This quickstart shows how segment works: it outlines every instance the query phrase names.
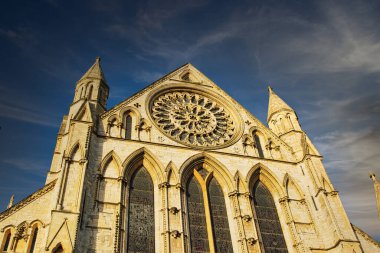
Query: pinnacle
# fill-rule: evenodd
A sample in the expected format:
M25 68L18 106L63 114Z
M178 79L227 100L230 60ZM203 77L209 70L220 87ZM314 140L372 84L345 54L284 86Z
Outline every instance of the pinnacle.
M271 86L268 86L269 96L268 115L268 121L274 113L284 110L290 111L294 111L291 107L274 92Z
M79 82L82 80L87 78L92 79L99 79L104 81L105 82L106 82L104 74L101 67L100 62L101 58L99 56L97 57L96 58L95 63L91 66L87 72L82 76L78 82Z

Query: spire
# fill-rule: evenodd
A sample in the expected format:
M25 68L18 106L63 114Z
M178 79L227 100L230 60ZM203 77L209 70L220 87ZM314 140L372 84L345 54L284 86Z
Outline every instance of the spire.
M375 175L376 174L372 173L371 172L370 177L372 180L374 185L376 200L376 204L378 211L378 217L380 220L380 181L377 180Z
M100 57L96 57L96 61L95 62L84 75L80 78L78 82L86 78L93 79L98 79L102 80L106 83L105 77L100 64Z
M293 111L294 113L294 110L281 99L273 90L270 86L268 87L269 95L268 116L267 118L268 122L269 120L274 113L284 110L289 111Z
M12 195L10 199L9 204L8 203L7 209L11 208L13 205L14 199L14 195Z

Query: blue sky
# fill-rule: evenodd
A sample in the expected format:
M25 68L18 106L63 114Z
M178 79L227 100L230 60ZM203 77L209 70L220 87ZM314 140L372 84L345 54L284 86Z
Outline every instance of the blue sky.
M0 208L5 208L11 195L18 201L43 185L50 163L60 122L72 100L75 83L93 63L96 56L101 56L103 69L111 89L108 108L113 106L158 78L189 61L265 123L268 103L267 85L271 85L280 96L296 110L303 128L323 155L326 168L341 197L351 222L380 240L380 222L377 218L373 186L368 176L370 170L380 175L380 37L379 21L380 1L375 1L163 1L65 1L61 0L27 1L12 0L0 2Z

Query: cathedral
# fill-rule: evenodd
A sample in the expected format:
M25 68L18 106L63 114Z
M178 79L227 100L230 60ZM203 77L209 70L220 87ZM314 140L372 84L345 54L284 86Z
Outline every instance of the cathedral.
M281 253L364 252L373 253L380 252L380 244L363 231L350 223L338 193L330 181L323 164L323 158L300 125L296 112L269 87L267 125L260 121L191 64L186 64L169 73L110 109L106 107L110 90L98 58L76 84L73 100L59 128L51 164L44 186L14 205L10 204L0 215L0 251L23 253L63 252L88 253L116 253L120 252L139 253L244 253L252 252Z

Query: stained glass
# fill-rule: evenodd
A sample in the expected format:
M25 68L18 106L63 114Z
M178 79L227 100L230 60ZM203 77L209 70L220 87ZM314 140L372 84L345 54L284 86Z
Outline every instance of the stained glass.
M204 253L209 252L209 243L207 234L207 230L205 213L204 202L201 188L196 180L193 175L189 180L187 187L187 202L190 233L191 249L191 253Z
M208 186L208 190L211 213L214 235L215 247L216 253L226 253L233 252L228 221L224 196L220 186L215 178L212 178Z
M271 194L267 188L259 181L258 181L253 188L254 204L258 222L259 228L261 234L263 246L266 253L288 253L287 249L281 226L275 204Z
M154 242L155 238L154 227L154 191L152 179L146 169L143 167L137 171L132 180L132 183L130 191L129 208L128 244L128 253L154 253Z

